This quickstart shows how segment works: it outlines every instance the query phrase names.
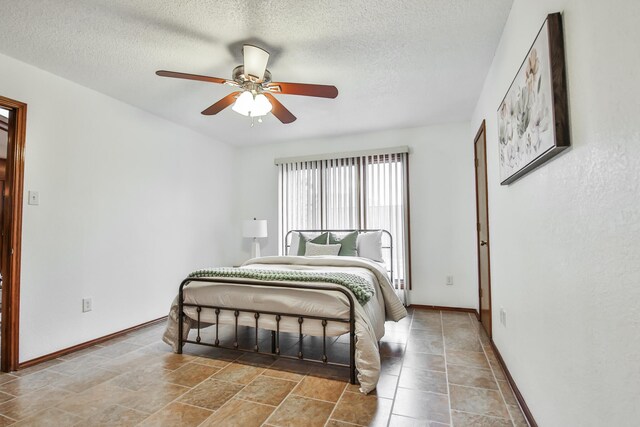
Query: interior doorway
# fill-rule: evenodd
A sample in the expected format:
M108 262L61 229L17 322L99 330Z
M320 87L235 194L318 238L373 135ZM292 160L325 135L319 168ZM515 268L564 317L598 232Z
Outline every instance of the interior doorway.
M6 156L0 159L0 170L1 175L0 186L2 190L0 196L1 216L0 272L2 279L1 299L0 350L0 369L5 372L17 370L19 359L19 316L20 302L19 298L21 250L24 158L27 104L0 96L0 129L4 129L6 146ZM0 136L0 158L3 150L3 140Z
M476 135L474 142L475 175L476 189L477 236L478 275L479 289L479 313L480 321L490 338L492 337L491 291L490 264L490 248L488 214L488 203L486 149L486 132L485 121L483 120L482 124Z
M0 107L0 225L3 222L5 185L6 173L6 166L8 149L9 117L9 110ZM1 319L2 307L2 289L3 285L2 276L2 271L0 271L0 331L2 323ZM2 246L0 243L0 259L2 259ZM2 339L1 334L0 335L0 348Z

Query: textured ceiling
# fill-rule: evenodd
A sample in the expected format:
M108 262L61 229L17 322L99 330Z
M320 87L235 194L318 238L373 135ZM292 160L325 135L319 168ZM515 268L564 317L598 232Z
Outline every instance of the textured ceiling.
M468 120L471 114L498 43L512 0L350 0L222 1L200 0L35 0L12 2L2 0L0 20L3 36L1 52L226 142L234 144L252 144ZM250 128L248 119L228 109L216 116L204 117L199 112L231 91L228 86L156 77L154 71L161 69L230 78L232 69L241 62L241 45L247 40L271 51L269 67L275 81L334 84L341 94L334 100L281 95L278 99L299 118L295 123L283 125L270 115L263 123Z

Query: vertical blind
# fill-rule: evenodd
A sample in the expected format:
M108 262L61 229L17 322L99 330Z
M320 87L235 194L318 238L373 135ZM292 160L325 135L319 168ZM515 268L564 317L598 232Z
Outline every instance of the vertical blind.
M284 252L285 246L284 235L290 230L319 229L386 229L391 233L393 240L393 260L386 254L386 260L394 269L394 286L399 290L410 289L409 272L409 242L408 227L409 211L408 188L408 152L399 153L369 154L333 159L317 160L283 161L279 163L280 246Z

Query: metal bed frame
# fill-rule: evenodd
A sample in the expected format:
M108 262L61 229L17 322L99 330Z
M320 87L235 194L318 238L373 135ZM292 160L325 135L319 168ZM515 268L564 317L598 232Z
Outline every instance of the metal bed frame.
M302 360L309 362L349 368L350 384L356 384L355 352L355 301L350 291L344 287L321 285L309 285L269 281L249 280L241 282L224 278L187 278L181 282L179 289L178 308L178 354L182 354L184 344L187 343L251 353L255 353L276 356L283 358ZM184 301L184 287L193 282L220 284L232 284L236 286L252 286L338 292L346 296L349 303L349 317L332 317L278 312L240 308L193 304ZM348 323L349 327L349 365L329 361L326 348L327 328L328 322ZM323 352L321 360L304 357L303 348L303 324L305 319L320 320L323 328ZM297 318L299 338L298 345L298 354L294 356L281 354L280 343L280 322L283 317ZM238 336L239 318L240 313L252 313L255 320L255 343L252 349L240 348ZM226 346L221 344L219 334L219 318L223 311L232 312L234 317L234 333L233 346ZM265 316L273 316L276 324L276 329L271 331L271 347L270 352L260 351L259 340L259 320ZM203 342L201 335L201 314L203 309L212 310L215 314L215 340L211 342ZM184 328L183 320L186 316L184 307L195 307L197 315L196 322L197 335L195 340L183 337ZM347 232L356 230L298 230L302 232ZM390 245L382 248L390 250L392 255L392 236L387 230L381 230L388 234ZM292 230L285 235L285 246L291 232L296 230ZM373 231L375 230L358 230L360 232ZM392 276L393 268L391 263L390 271Z

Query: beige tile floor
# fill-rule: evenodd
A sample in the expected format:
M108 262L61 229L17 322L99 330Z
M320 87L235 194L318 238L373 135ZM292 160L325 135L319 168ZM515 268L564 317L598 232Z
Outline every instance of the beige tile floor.
M387 333L381 343L383 372L376 392L366 396L347 383L348 374L345 370L256 355L188 345L184 355L175 355L160 339L164 324L153 325L108 342L16 373L0 375L0 426L215 426L321 426L344 427L356 425L393 426L527 426L526 422L490 347L475 318L465 313L410 310L410 316L399 323L387 323ZM345 339L332 340L329 354L338 359L347 357ZM304 337L305 353L317 352L311 337ZM297 349L295 337L283 337L282 343ZM253 337L251 330L244 330L244 338ZM266 344L269 336L260 335Z

